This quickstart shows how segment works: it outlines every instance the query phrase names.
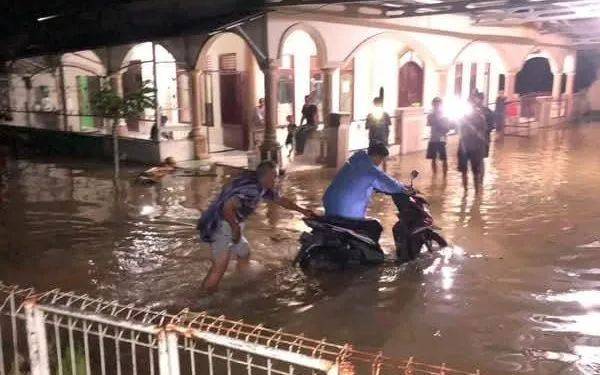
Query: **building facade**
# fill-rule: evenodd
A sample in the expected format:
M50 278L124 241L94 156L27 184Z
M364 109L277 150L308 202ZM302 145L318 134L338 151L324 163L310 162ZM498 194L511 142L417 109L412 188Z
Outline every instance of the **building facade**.
M151 126L162 117L166 122L159 152L174 154L182 160L231 149L244 150L252 149L257 132L265 153L274 153L276 144L285 142L285 118L290 114L299 122L305 95L310 95L319 108L319 121L326 123L329 113L344 113L349 123L347 148L351 150L366 147L367 139L364 123L374 97L383 95L385 110L391 114L395 123L389 138L395 152L408 152L423 149L426 136L424 120L432 99L437 96L444 98L450 111L458 110L473 90L481 91L492 106L501 91L509 100L516 99L517 75L529 58L547 59L553 78L552 92L539 94L537 100L545 99L551 111L561 111L561 104L573 96L575 52L566 38L553 34L541 34L532 29L521 27L491 27L473 26L466 15L441 15L394 19L377 19L365 14L359 17L336 13L336 5L329 5L326 10L286 7L227 25L207 35L193 35L150 42L69 53L53 59L43 57L20 60L11 64L10 77L4 83L12 118L7 124L91 133L103 131L104 122L92 116L90 98L108 78L119 93L126 94L146 80L153 82L157 90L157 108L148 111L139 119L123 119L121 135L149 141ZM265 129L258 129L253 122L259 98L265 98Z

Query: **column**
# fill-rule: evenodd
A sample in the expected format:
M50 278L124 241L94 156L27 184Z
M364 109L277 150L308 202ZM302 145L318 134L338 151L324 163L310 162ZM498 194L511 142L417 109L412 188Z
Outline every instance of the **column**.
M552 98L555 100L560 99L561 93L561 89L562 73L560 72L553 72L553 77L552 94Z
M63 130L65 131L69 130L68 127L68 121L66 93L65 82L65 74L64 67L61 60L59 68L59 80L60 100L63 114L62 119Z
M122 97L123 95L122 75L121 73L117 73L110 76L110 81L113 92L115 92L118 96Z
M448 94L448 70L446 69L441 69L436 71L437 75L438 83L437 95L438 97L443 98L447 96ZM430 103L425 103L426 105L425 106L429 104Z
M192 70L187 72L188 76L188 80L190 87L189 93L190 97L190 104L192 128L192 134L194 142L194 147L195 157L198 159L209 159L207 138L204 133L205 128L202 125L202 110L203 106L202 99L202 86L200 80L201 72L197 70Z
M508 101L517 99L515 98L516 78L517 72L512 71L505 73L505 87L504 85L505 97L506 97Z
M278 100L277 96L278 90L279 61L270 59L263 63L262 69L264 73L265 93L265 122L264 139L260 148L261 154L261 160L270 160L278 162L279 151L280 147L277 142L276 136L277 114L277 110Z
M574 72L569 72L567 73L566 82L565 95L569 96L573 95L574 85Z
M323 102L323 109L322 117L324 120L326 126L329 126L329 115L332 111L333 107L334 87L333 83L334 79L334 75L338 68L327 67L322 69L323 75L323 84L324 88L323 95L324 93ZM339 86L339 79L338 84Z

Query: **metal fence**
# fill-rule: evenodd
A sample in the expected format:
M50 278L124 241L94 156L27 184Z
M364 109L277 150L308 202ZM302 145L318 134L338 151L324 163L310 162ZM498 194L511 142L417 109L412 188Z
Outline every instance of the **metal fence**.
M453 370L443 364L439 366L416 362L413 358L397 361L379 354L358 351L349 345L340 345L246 323L189 311L185 309L176 314L152 310L58 290L37 293L31 288L21 288L0 283L0 375L10 375L149 374L154 375L213 374L344 374L430 374L463 375L480 373Z

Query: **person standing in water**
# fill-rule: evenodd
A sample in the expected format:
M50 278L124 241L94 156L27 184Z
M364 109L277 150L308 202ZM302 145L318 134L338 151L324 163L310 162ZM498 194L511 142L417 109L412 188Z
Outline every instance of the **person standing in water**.
M431 160L431 164L433 173L437 173L437 157L442 161L444 177L445 175L446 177L448 169L446 144L447 136L450 127L449 122L443 115L442 110L442 102L441 98L437 97L432 100L433 111L427 116L427 124L431 129L430 138L427 149L426 158Z
M285 146L288 147L289 151L288 153L288 157L291 157L294 150L294 137L296 132L297 126L294 121L292 115L288 115L286 118L287 124L287 135L285 143Z
M275 181L277 174L277 165L271 161L262 161L254 172L246 174L236 179L224 187L220 194L203 213L198 222L197 227L202 241L210 244L212 255L212 264L208 273L202 283L202 288L210 293L215 292L223 276L227 269L232 256L236 256L238 271L248 268L250 256L250 245L243 235L244 222L255 210L262 197L284 208L296 211L306 216L316 216L313 212L297 205L287 198L281 197L275 189Z

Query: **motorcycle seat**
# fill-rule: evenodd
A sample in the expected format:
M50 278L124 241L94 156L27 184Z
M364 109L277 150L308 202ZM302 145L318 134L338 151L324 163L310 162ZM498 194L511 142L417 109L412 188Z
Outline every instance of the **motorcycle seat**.
M377 244L379 241L383 228L378 220L368 218L359 220L333 216L324 216L319 218L320 222L339 227L350 230L359 234L367 237Z

